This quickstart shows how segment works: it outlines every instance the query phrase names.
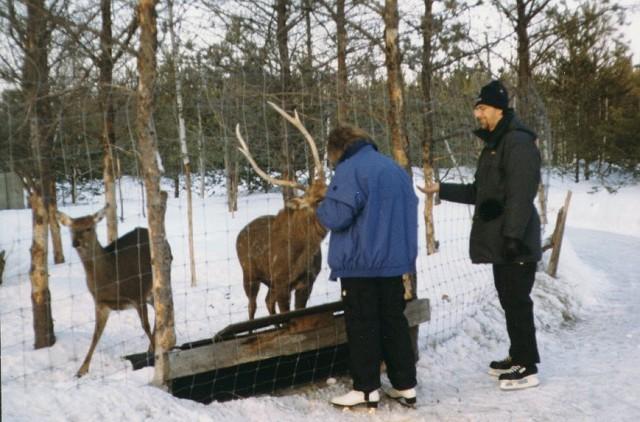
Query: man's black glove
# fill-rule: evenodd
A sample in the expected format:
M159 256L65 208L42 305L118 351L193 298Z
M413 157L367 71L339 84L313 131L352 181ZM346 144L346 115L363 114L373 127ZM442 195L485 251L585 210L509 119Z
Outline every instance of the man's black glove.
M517 256L527 253L528 249L519 239L508 237L504 238L503 252L503 256L507 262L513 262Z

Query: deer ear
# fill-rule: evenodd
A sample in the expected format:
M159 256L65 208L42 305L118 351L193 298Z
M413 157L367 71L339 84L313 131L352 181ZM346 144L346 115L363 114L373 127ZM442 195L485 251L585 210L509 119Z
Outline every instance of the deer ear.
M72 222L72 219L66 214L60 211L56 211L56 216L59 222L64 225L67 226L71 226Z
M108 203L104 208L94 214L93 215L93 220L95 224L96 224L103 219L109 206L108 207Z

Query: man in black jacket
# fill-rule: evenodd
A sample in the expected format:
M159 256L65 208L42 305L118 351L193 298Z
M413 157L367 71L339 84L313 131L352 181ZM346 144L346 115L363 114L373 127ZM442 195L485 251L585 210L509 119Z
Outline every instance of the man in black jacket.
M426 186L425 191L432 193L439 192L441 199L455 202L475 205L470 240L470 256L473 263L492 263L494 280L501 306L505 312L507 330L510 340L509 355L503 360L490 362L489 374L499 377L501 389L506 390L534 387L539 384L536 365L539 361L533 313L533 303L530 296L535 277L536 264L541 258L540 220L534 203L540 178L540 154L535 143L536 135L522 124L508 105L508 92L500 81L492 81L482 88L475 104L474 115L480 126L474 133L485 142L479 158L474 182L469 184L435 183Z

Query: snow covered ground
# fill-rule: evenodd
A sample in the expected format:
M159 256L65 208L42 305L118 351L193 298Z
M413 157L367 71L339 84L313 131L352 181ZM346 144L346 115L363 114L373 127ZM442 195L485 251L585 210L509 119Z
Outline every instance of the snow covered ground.
M212 421L315 421L338 420L412 421L435 420L456 421L523 420L640 421L640 304L640 186L623 186L613 193L596 182L575 184L556 175L550 181L549 216L552 223L568 189L573 192L557 280L538 272L534 295L541 358L540 388L514 392L500 392L495 380L485 373L488 361L505 356L507 345L503 318L486 268L467 263L468 207L445 203L436 208L436 227L442 250L435 256L419 256L420 297L429 297L433 306L432 320L421 328L421 359L418 365L418 409L410 410L384 400L375 415L339 412L327 404L330 397L351 388L347 377L330 386L320 382L271 395L206 405L176 398L148 384L153 375L151 367L134 372L120 356L145 350L147 345L133 310L112 314L87 376L79 380L73 377L90 342L93 326L93 305L85 287L83 272L65 231L64 238L67 263L49 267L57 341L54 347L33 351L29 277L30 211L0 211L0 249L7 249L8 260L0 293L0 317L2 368L2 421L162 421L185 420ZM189 285L183 199L170 199L166 227L175 257L172 273L178 343L204 338L229 323L246 319L246 304L234 247L235 233L255 216L275 211L282 205L278 194L255 194L242 197L239 211L230 218L221 194L195 201L196 242L199 285L194 290ZM147 225L140 211L139 190L133 185L125 189L125 222L121 224L121 234L137 225ZM311 304L337 300L337 285L328 282L325 268L316 282ZM63 209L74 217L98 210L100 196L91 203ZM265 314L263 303L259 301L259 314Z

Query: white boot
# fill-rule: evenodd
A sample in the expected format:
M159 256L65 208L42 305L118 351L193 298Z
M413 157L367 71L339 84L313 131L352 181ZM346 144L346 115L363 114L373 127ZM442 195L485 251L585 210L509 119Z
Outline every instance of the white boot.
M341 396L338 396L331 399L331 403L336 406L345 407L351 407L361 405L365 405L370 408L377 408L379 400L379 395L378 390L376 390L366 393L356 390L351 390L351 391Z
M384 388L385 394L391 398L396 400L405 406L414 407L416 406L416 392L415 388L411 388L402 390L398 390L392 387Z

